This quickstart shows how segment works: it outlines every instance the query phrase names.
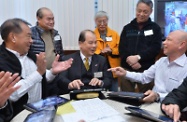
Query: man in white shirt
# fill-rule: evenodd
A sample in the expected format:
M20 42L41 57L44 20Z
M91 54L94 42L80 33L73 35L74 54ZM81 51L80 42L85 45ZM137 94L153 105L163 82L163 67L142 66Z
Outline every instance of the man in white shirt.
M163 43L163 48L164 54L168 56L160 59L153 65L147 70L146 70L142 73L131 72L127 71L120 67L113 68L109 69L109 71L113 71L116 75L121 76L125 76L125 78L129 79L135 82L138 82L144 84L148 83L154 80L154 86L152 90L149 90L144 93L147 96L142 101L147 102L162 101L165 96L171 91L175 88L177 88L183 81L183 80L187 75L187 58L185 54L185 53L187 49L187 33L183 31L179 30L173 32L171 32Z
M0 71L8 71L12 73L18 73L20 77L21 75L21 79L17 84L16 82L15 86L20 86L18 85L22 86L17 90L10 96L10 100L14 102L13 103L14 115L20 112L23 108L23 104L36 101L47 96L46 81L48 82L53 80L58 73L67 69L71 66L72 62L72 59L62 62L58 62L60 56L58 54L56 57L53 63L52 62L52 67L50 70L46 70L46 63L45 54L46 53L42 52L36 55L31 52L29 52L30 46L33 42L31 38L31 31L26 21L16 18L14 19L10 19L4 22L1 26L1 31L0 29L2 39L4 40L0 48Z

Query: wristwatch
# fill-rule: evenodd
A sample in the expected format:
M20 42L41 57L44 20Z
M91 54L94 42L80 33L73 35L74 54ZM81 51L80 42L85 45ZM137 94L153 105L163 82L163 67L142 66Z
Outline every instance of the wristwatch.
M160 96L157 92L156 94L156 98L155 102L159 102L160 100Z
M138 60L142 59L141 58L140 55L137 55Z

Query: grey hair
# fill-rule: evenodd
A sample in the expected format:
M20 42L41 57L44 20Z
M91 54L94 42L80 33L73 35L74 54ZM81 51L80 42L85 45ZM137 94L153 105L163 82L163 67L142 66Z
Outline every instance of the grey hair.
M140 0L137 2L137 6L141 3L143 3L147 5L152 9L153 9L153 4L152 0Z
M9 19L7 20L1 25L0 30L1 36L4 41L6 41L8 39L8 35L12 32L19 34L20 33L24 31L21 27L21 25L22 23L26 25L31 25L31 24L24 20L19 18L12 18L14 19Z
M100 17L107 17L108 20L109 18L109 17L107 13L108 12L102 11L98 11L95 15L94 19L96 19Z
M36 16L40 18L43 18L43 10L49 10L50 12L50 9L45 7L41 7L43 8L39 8L36 13Z

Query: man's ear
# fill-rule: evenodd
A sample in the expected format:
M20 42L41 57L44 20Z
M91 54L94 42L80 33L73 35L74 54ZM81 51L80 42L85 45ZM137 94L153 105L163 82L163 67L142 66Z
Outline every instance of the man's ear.
M40 17L36 17L37 20L39 21L41 18Z
M14 33L10 32L9 35L10 40L14 43L16 42L15 35Z
M151 9L150 14L151 15L153 11L153 9Z
M79 45L83 43L84 42L79 41L78 43Z
M179 49L180 49L184 48L187 44L186 41L182 41L179 47Z

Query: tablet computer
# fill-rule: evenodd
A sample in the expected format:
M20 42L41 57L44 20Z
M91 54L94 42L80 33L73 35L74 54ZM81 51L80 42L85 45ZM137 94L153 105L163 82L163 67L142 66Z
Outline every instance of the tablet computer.
M53 122L54 118L56 114L56 110L44 110L42 111L36 112L28 115L24 121L25 122Z
M145 97L144 93L128 92L112 92L107 94L109 95L107 96L111 97L115 97L126 98L140 100L144 98Z
M53 96L49 97L45 98L47 99L42 99L36 102L26 104L26 105L23 106L28 110L32 112L36 112L38 111L45 110L51 107L55 107L63 104L69 101L68 99L62 97L56 96Z
M172 122L174 121L170 118L166 117L167 116L157 114L146 110L142 109L138 107L128 106L130 107L125 107L125 109L129 111L133 114L144 117L145 118L149 119L156 122Z

